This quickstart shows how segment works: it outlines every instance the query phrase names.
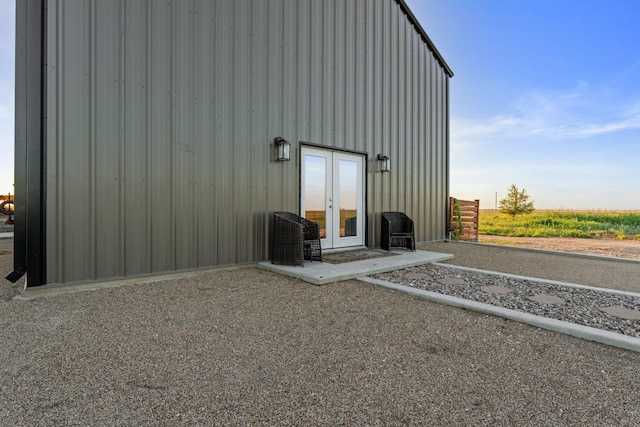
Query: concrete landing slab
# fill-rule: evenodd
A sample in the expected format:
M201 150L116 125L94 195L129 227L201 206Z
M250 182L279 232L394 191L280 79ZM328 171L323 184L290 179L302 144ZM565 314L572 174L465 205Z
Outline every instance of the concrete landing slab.
M12 232L3 232L1 233L0 234L0 239L10 239L14 238L14 233Z
M297 278L316 285L322 285L390 271L452 259L454 255L424 251L417 251L413 252L398 249L390 251L397 256L386 257L339 264L333 264L305 261L304 267L275 265L268 261L258 263L259 268Z
M500 286L484 286L480 288L480 289L485 292L490 293L497 294L501 295L510 293L512 290L506 287Z
M565 300L555 296L546 294L537 294L526 298L529 300L540 304L559 305L563 305L566 303Z
M611 306L609 307L600 307L599 309L604 312L611 315L622 319L631 320L640 320L640 311L636 310L629 309L625 307L619 306Z

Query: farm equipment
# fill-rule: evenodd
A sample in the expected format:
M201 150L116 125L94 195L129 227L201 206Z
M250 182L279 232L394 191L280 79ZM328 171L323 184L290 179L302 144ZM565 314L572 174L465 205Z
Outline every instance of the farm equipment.
M14 216L14 200L13 195L9 194L7 195L0 195L0 214L4 214L10 217L4 222L9 225L13 225L14 223L13 214Z

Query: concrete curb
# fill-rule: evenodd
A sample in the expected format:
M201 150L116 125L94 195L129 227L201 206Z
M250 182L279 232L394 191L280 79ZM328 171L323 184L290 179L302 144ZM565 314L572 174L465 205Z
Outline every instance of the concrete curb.
M563 286L571 288L586 290L592 290L622 296L628 296L638 298L640 298L640 293L619 290L578 284L534 277L518 275L469 267L459 266L452 264L448 264L437 262L432 264L442 267L451 268L472 272L512 278L516 279L525 280L542 283L553 285Z
M413 288L367 277L356 279L364 282L384 287L439 303L504 318L537 327L587 340L596 342L640 353L640 339L594 328L534 315L478 302Z
M14 233L12 232L3 232L1 233L0 234L0 239L13 239L14 237Z
M117 287L182 279L200 276L200 275L225 271L231 271L249 267L255 267L255 264L243 264L238 265L197 269L150 275L141 275L118 279L58 284L54 283L36 287L24 289L21 293L12 298L16 300L30 301L39 298L56 296L78 292L93 291Z

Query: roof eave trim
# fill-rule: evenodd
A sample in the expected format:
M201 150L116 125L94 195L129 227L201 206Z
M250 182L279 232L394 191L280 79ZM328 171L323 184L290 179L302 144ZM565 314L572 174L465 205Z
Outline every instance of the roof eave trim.
M445 71L450 77L455 76L453 72L442 56L438 50L435 45L428 36L426 32L417 19L405 1L406 0L395 0L402 10L407 16L414 27L428 47L433 53L436 58Z

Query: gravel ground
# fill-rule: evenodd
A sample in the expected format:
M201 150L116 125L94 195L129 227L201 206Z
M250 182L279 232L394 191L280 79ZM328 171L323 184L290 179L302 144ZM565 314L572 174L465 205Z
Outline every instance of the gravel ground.
M506 276L466 271L458 268L435 265L425 265L372 276L374 278L429 291L480 302L536 315L560 320L640 338L640 320L623 319L603 312L601 308L618 306L635 311L640 317L640 297L626 296L605 292L551 284L529 280L524 280ZM552 296L559 299L558 304L542 303L529 299L538 295ZM506 294L491 292L492 285L510 290Z
M0 301L0 424L16 426L99 425L427 425L640 426L640 392L636 381L640 374L640 354L574 338L495 317L465 311L357 281L349 281L318 287L249 266L204 274L195 277L41 298L30 301L16 300ZM0 268L7 268L9 255L0 256Z
M6 301L19 294L19 289L24 289L24 278L20 279L17 284L13 284L3 278L13 271L13 239L0 239L0 301Z
M7 221L8 217L2 214L0 214L0 233L10 232L14 232L14 227L15 226L6 224L6 219Z

